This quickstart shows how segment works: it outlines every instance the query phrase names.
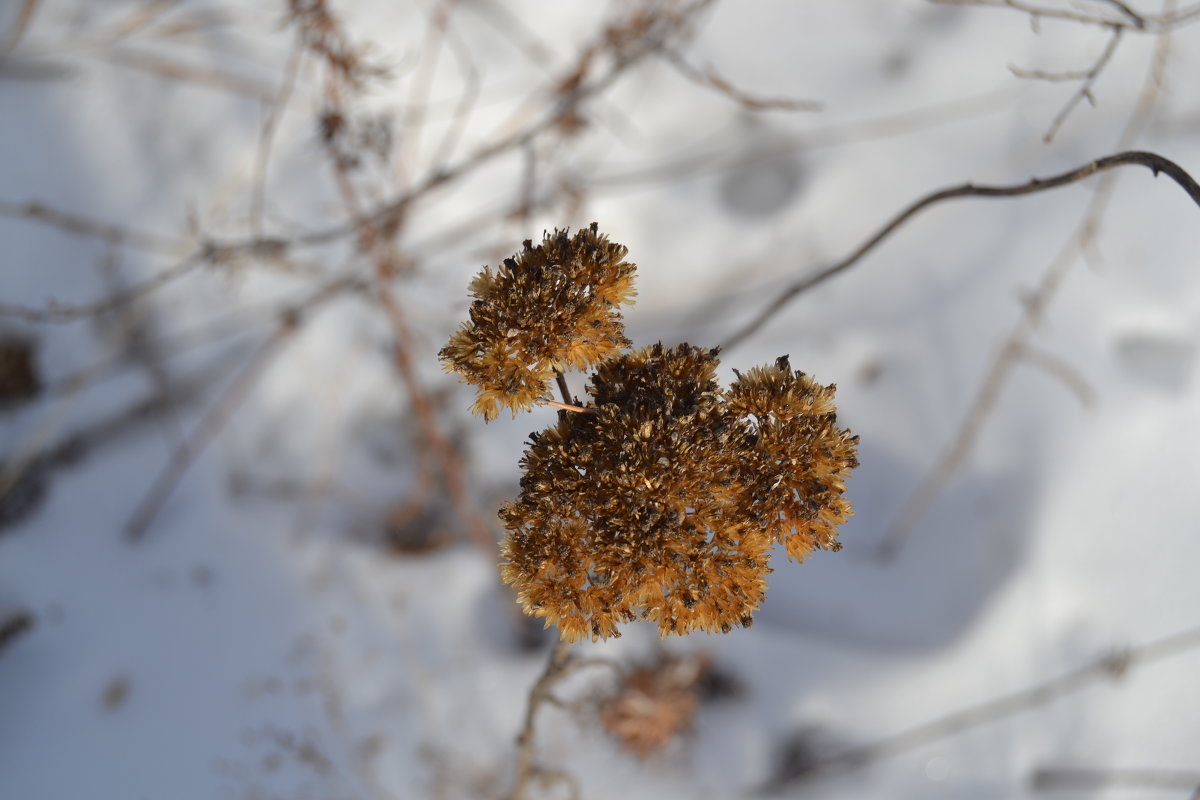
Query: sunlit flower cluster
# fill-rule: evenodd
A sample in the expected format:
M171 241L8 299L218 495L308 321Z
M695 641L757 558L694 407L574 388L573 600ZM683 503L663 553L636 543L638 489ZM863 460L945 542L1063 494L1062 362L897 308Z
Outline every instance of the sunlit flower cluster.
M536 247L527 239L522 250L495 270L486 267L470 284L472 302L467 320L439 353L445 367L476 387L477 396L471 411L491 421L502 409L529 410L535 403L548 398L555 371L589 368L629 346L618 306L633 301L635 265L624 260L628 248L609 241L594 224L569 238L566 231L554 230Z
M853 513L844 496L846 478L857 464L855 436L837 426L833 386L822 386L781 358L772 365L750 369L725 390L717 383L718 351L684 344L629 350L614 306L631 293L632 267L623 261L625 249L602 238L594 227L571 238L556 230L538 249L530 247L495 274L485 270L472 286L476 299L469 322L443 351L443 357L480 390L474 409L490 419L500 407L525 408L547 397L547 384L562 366L594 367L583 409L559 412L556 425L533 435L523 456L520 496L499 511L508 534L502 546L502 578L516 589L523 609L556 627L566 641L620 636L619 625L641 618L656 623L661 635L726 631L749 624L764 599L771 548L781 543L790 559L802 560L815 549L838 550L837 527ZM566 287L569 273L587 278L586 288ZM565 312L552 306L552 296L569 305Z

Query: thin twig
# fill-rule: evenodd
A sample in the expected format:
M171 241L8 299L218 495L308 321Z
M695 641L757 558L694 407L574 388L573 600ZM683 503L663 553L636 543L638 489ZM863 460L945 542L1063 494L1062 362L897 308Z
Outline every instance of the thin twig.
M190 65L153 52L136 50L126 47L109 47L92 53L95 57L119 67L141 71L167 80L184 82L248 97L264 102L270 102L274 94L274 89L265 83L221 68Z
M1097 392L1078 371L1063 359L1042 349L1027 343L1021 347L1020 357L1027 363L1040 369L1059 380L1076 395L1081 405L1087 408L1095 407L1097 400Z
M145 296L167 284L180 278L204 264L205 260L194 255L121 292L92 303L73 305L50 300L44 310L0 303L0 316L8 316L31 322L48 323L68 323L110 312Z
M1031 19L1056 19L1104 27L1119 26L1140 32L1161 33L1192 23L1200 19L1200 2L1184 9L1156 15L1129 15L1121 4L1108 2L1121 12L1121 17L1102 14L1091 14L1084 11L1072 10L1049 6L1040 6L1020 0L928 0L933 3L943 5L1009 8L1030 15Z
M1127 151L1104 157L1072 170L1046 178L1035 178L1026 183L1006 186L981 186L969 183L936 191L914 202L894 217L846 258L787 288L747 324L726 339L723 350L736 346L758 330L794 298L850 268L909 220L925 209L947 200L965 197L1002 198L1029 195L1065 186L1118 166L1137 165L1148 167L1155 175L1165 174L1186 191L1193 201L1200 207L1200 186L1182 167L1160 155L1144 151Z
M1019 78L1052 81L1080 81L1081 85L1072 95L1056 115L1043 137L1043 142L1050 143L1066 119L1082 100L1086 99L1094 107L1096 103L1092 89L1099 75L1111 60L1120 42L1124 28L1113 24L1110 29L1110 38L1104 50L1089 69L1081 71L1056 73L1039 71L1028 71L1009 65L1010 71Z
M1127 16L1133 23L1135 27L1140 29L1145 27L1145 17L1136 12L1126 4L1120 0L1093 0L1096 2L1102 2L1114 7Z
M538 712L542 704L548 702L552 696L550 692L554 685L565 676L571 658L570 643L560 638L550 652L544 671L530 690L522 727L517 739L516 770L513 788L509 796L509 800L522 800L526 798L529 785L539 772L535 764L535 724Z
M1144 667L1200 648L1200 626L1161 639L1111 654L1068 673L1020 691L965 708L866 745L854 747L829 757L816 760L801 771L788 776L781 783L790 787L796 782L832 772L857 767L952 737L968 730L1036 708L1101 682L1119 680L1136 667ZM764 787L766 793L784 788L778 782Z
M343 277L328 283L303 302L284 313L281 321L274 332L234 377L229 385L210 406L195 429L173 452L168 462L144 496L127 525L126 534L129 541L137 543L143 539L149 527L190 466L227 422L264 373L266 367L278 354L283 346L299 329L305 313L330 300L358 282L357 278Z
M11 26L3 44L0 48L0 54L12 51L18 44L30 26L40 4L40 0L23 0L21 8Z
M1024 312L994 359L959 429L913 492L876 548L876 555L883 560L891 559L910 536L966 460L982 432L984 425L999 401L1000 394L1076 258L1086 253L1094 240L1114 189L1117 172L1104 175L1084 214L1083 221L1045 271L1035 291L1026 302ZM1156 50L1136 106L1117 145L1126 149L1135 143L1157 99L1170 42L1170 34L1165 32L1159 35ZM1196 200L1194 180L1188 193ZM1173 6L1173 0L1167 0L1167 10Z
M700 85L718 92L744 108L753 111L777 110L786 111L821 111L824 105L817 101L778 97L759 97L739 89L722 76L710 65L702 69L691 64L680 54L671 50L665 50L662 54L665 60L687 79Z
M292 95L304 52L302 37L298 34L297 39L289 53L282 82L274 99L269 105L269 109L260 131L251 183L250 218L251 236L256 239L262 237L265 196L266 175L277 129Z
M0 216L22 219L53 227L75 235L100 239L112 244L124 245L129 247L171 255L176 254L180 249L178 241L155 234L95 220L79 215L53 208L38 202L16 203L0 200Z
M1200 772L1183 770L1144 768L1139 769L1042 767L1035 770L1030 779L1031 787L1036 791L1059 791L1064 790L1095 791L1107 788L1143 789L1200 793Z
M567 403L560 402L552 400L542 400L542 404L558 408L564 410L576 413L593 413L593 409L591 409Z

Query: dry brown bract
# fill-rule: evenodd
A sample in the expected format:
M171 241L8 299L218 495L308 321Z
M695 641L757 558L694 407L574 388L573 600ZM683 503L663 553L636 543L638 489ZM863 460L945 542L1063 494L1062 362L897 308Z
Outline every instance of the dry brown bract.
M447 370L457 372L478 389L472 411L491 421L501 409L524 410L549 397L549 386L557 371L588 368L628 347L618 306L632 300L635 265L624 260L628 248L609 241L594 224L569 238L566 231L556 230L535 247L526 239L523 250L494 271L487 267L472 281L470 317L439 354Z
M520 497L499 512L509 534L503 547L503 579L514 586L527 613L542 617L568 640L619 636L618 624L640 618L656 622L661 634L728 630L749 625L764 596L770 547L782 541L790 558L802 559L815 548L837 549L836 528L852 511L842 496L849 471L856 466L855 438L837 427L832 399L834 387L821 387L780 358L774 366L751 370L726 392L715 382L716 351L681 345L668 349L659 344L613 357L600 364L589 387L589 413L560 413L557 425L532 437L524 458Z

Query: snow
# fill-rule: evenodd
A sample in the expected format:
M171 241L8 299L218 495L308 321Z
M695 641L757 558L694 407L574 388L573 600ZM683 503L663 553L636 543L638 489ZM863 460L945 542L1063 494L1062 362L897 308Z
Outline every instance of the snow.
M279 312L336 275L372 273L347 234L270 259L206 265L115 311L57 324L0 315L0 336L32 338L44 390L33 403L0 411L0 472L46 492L0 534L0 619L24 610L35 626L0 648L0 772L3 798L348 798L501 797L512 778L516 732L550 640L526 634L491 553L462 539L421 553L390 553L381 539L413 491L436 496L421 532L454 529L438 489L420 489L414 411L391 360L392 330L372 294L351 292L307 312L241 396L234 377L279 327ZM647 625L579 652L628 664L659 652L708 653L745 691L700 709L692 731L661 757L642 762L622 752L586 711L545 706L538 717L538 762L573 774L584 798L740 798L774 780L788 741L826 754L871 743L1200 625L1197 341L1200 336L1199 211L1169 178L1122 166L1094 243L1072 266L1029 341L1083 383L1085 390L1029 359L1016 362L973 449L893 560L879 561L877 547L959 426L1045 271L1079 228L1100 178L1025 198L955 200L922 212L846 273L797 299L746 342L723 352L722 375L789 353L792 364L838 386L839 418L862 438L844 550L790 565L780 554L753 629L661 642ZM441 372L435 354L465 314L469 277L548 229L598 222L639 263L637 304L625 315L633 340L719 345L791 282L843 257L921 194L965 182L1011 184L1073 168L1117 149L1154 57L1155 37L1129 30L1092 90L1047 144L1041 138L1078 84L1016 79L1009 69L1086 70L1108 43L1106 29L1000 9L925 2L795 3L724 1L703 12L681 56L753 95L820 101L822 112L750 111L652 57L582 106L589 125L571 139L547 134L420 198L400 234L394 291L413 331L413 366L468 456L469 485L486 518L515 491L523 439L553 419L548 409L486 425L468 416L469 390ZM12 30L22 5L35 9L29 29L0 59L0 307L101 301L171 267L199 246L245 240L266 105L250 93L130 66L117 56L148 52L202 76L216 70L277 91L293 44L282 4L65 0L0 7L0 31ZM549 112L551 89L602 25L629 12L631 4L413 3L338 2L352 40L369 42L392 76L369 87L360 103L397 121L391 160L368 162L354 180L371 208ZM1038 768L1200 770L1200 652L1184 648L1014 713L820 777L781 785L782 797L920 798L1085 796L1033 786ZM264 231L281 238L331 230L347 220L314 119L324 106L321 70L309 62L280 121L267 172ZM1159 105L1136 143L1200 174L1199 108L1189 88L1200 25L1176 30ZM125 534L130 518L179 446L221 402L235 412L186 472L138 543ZM21 214L27 203L156 235L168 248L119 247ZM434 163L469 75L468 53L481 82L457 144ZM513 216L533 152L537 200L567 182L583 191ZM609 668L575 674L558 693L582 701L614 684ZM431 21L442 7L454 8L447 48ZM152 414L128 412L165 395L172 401ZM405 127L415 106L426 108L420 129Z

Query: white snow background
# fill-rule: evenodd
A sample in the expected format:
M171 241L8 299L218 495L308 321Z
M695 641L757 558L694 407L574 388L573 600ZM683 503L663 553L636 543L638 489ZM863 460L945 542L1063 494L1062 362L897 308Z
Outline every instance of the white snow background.
M0 616L26 614L34 625L0 649L0 798L501 798L512 778L515 733L550 640L523 647L492 554L462 538L422 554L393 554L380 544L390 514L414 489L413 412L391 362L392 330L371 292L350 292L311 311L259 372L136 544L125 535L131 517L173 456L279 327L279 312L336 274L373 275L350 233L273 257L204 264L127 303L65 323L31 320L22 310L103 301L160 274L208 242L244 241L253 231L252 197L262 129L284 82L294 38L285 3L5 0L0 22L0 335L33 341L43 390L32 402L0 411L5 527L0 530ZM588 718L548 705L538 717L538 762L571 773L583 798L740 798L779 778L778 796L816 798L1191 797L1200 767L1200 651L1194 636L1161 657L1141 658L1137 647L1200 627L1200 389L1195 372L1200 324L1200 211L1170 179L1131 165L1052 191L1019 198L953 200L921 213L844 274L797 298L747 341L722 353L722 377L788 353L793 365L838 386L839 419L862 438L844 550L790 565L780 555L753 629L665 641L670 652L710 654L743 691L700 709L690 734L649 762L627 756ZM633 341L718 345L790 283L846 255L912 200L946 185L1023 183L1123 149L1154 150L1200 176L1200 24L1175 28L1149 113L1137 113L1162 43L1152 29L1127 29L1090 91L1047 143L1042 138L1081 82L1020 79L1009 70L1087 71L1110 42L1107 27L979 3L723 1L705 6L671 45L687 65L714 71L747 96L820 101L821 111L752 109L652 54L578 107L584 126L571 137L549 131L469 170L415 202L393 246L402 266L390 284L415 335L410 354L447 430L465 449L470 487L487 520L515 492L522 441L555 418L549 408L486 425L466 412L472 393L442 372L435 354L466 314L469 277L550 229L598 223L639 264L637 302L625 315ZM657 3L340 0L331 7L390 71L353 102L392 124L392 148L354 173L370 208L553 111L556 87L606 25ZM267 161L262 231L281 240L338 227L348 219L318 134L323 73L310 58L298 71ZM964 461L891 561L871 555L959 428L1040 279L1076 234L1107 175L1116 180L1087 253L1077 254ZM1126 669L962 727L808 780L787 781L787 761L863 746L1092 665L1134 647ZM579 649L630 664L660 647L650 627L634 624L621 639ZM150 233L155 241L114 243L60 224L71 216ZM1110 775L1111 785L1052 786L1035 776L1064 768ZM1044 8L1127 21L1118 3L1046 1ZM561 695L579 699L612 679L601 669L574 677ZM512 213L529 186L539 206L526 215ZM421 524L454 530L451 513ZM1133 3L1146 16L1177 6Z

